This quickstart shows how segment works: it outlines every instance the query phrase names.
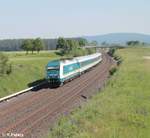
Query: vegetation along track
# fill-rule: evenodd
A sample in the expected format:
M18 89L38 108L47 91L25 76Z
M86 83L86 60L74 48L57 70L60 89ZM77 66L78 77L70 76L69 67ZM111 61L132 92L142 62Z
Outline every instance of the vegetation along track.
M33 91L30 92L19 96L14 100L0 104L0 111L1 109L0 116L1 120L0 121L0 136L3 132L3 134L10 133L19 133L24 134L24 137L41 137L41 134L48 129L50 122L54 122L56 119L61 113L68 112L75 106L73 105L79 105L78 103L80 98L83 93L86 94L90 89L91 93L92 91L96 91L98 87L97 86L97 85L102 86L107 78L110 67L113 63L111 59L108 55L104 54L102 63L95 67L90 71L86 73L74 80L68 83L61 87L54 89L45 88L41 88L41 90ZM94 89L91 91L91 88Z

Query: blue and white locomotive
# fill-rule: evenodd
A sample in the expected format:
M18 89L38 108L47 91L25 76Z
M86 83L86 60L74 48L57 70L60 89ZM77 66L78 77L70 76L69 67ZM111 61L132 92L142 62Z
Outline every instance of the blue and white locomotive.
M89 55L86 56L76 57L72 59L54 60L49 62L46 67L46 78L49 83L53 85L61 85L65 82L74 78L80 75L87 70L101 62L102 58L102 54L100 53L97 53Z

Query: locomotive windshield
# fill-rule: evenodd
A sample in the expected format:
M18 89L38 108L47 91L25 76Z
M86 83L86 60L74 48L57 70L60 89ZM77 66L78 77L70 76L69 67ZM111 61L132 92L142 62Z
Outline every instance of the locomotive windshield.
M47 70L55 70L59 69L59 67L48 67Z
M48 71L47 69L48 73L53 74L58 74L59 72L59 70L57 69L48 69Z
M47 70L48 76L51 77L58 76L59 74L59 67L48 67Z

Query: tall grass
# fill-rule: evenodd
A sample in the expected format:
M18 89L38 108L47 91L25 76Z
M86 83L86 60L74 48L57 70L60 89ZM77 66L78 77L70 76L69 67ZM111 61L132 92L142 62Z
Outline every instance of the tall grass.
M59 122L58 122L50 133L48 138L150 138L150 60L143 59L143 56L150 56L150 48L128 48L117 51L117 54L123 58L123 62L119 68L119 69L109 81L107 87L103 91L92 98L83 108L73 112L69 117L62 117Z

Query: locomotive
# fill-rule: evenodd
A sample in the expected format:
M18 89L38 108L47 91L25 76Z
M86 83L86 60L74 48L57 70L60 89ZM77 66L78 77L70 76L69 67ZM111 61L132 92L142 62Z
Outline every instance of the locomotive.
M90 55L77 57L70 59L54 60L49 62L46 67L46 80L47 80L49 84L59 86L63 84L63 83L73 79L74 78L81 75L81 74L85 72L102 61L102 54L100 53L95 53Z

